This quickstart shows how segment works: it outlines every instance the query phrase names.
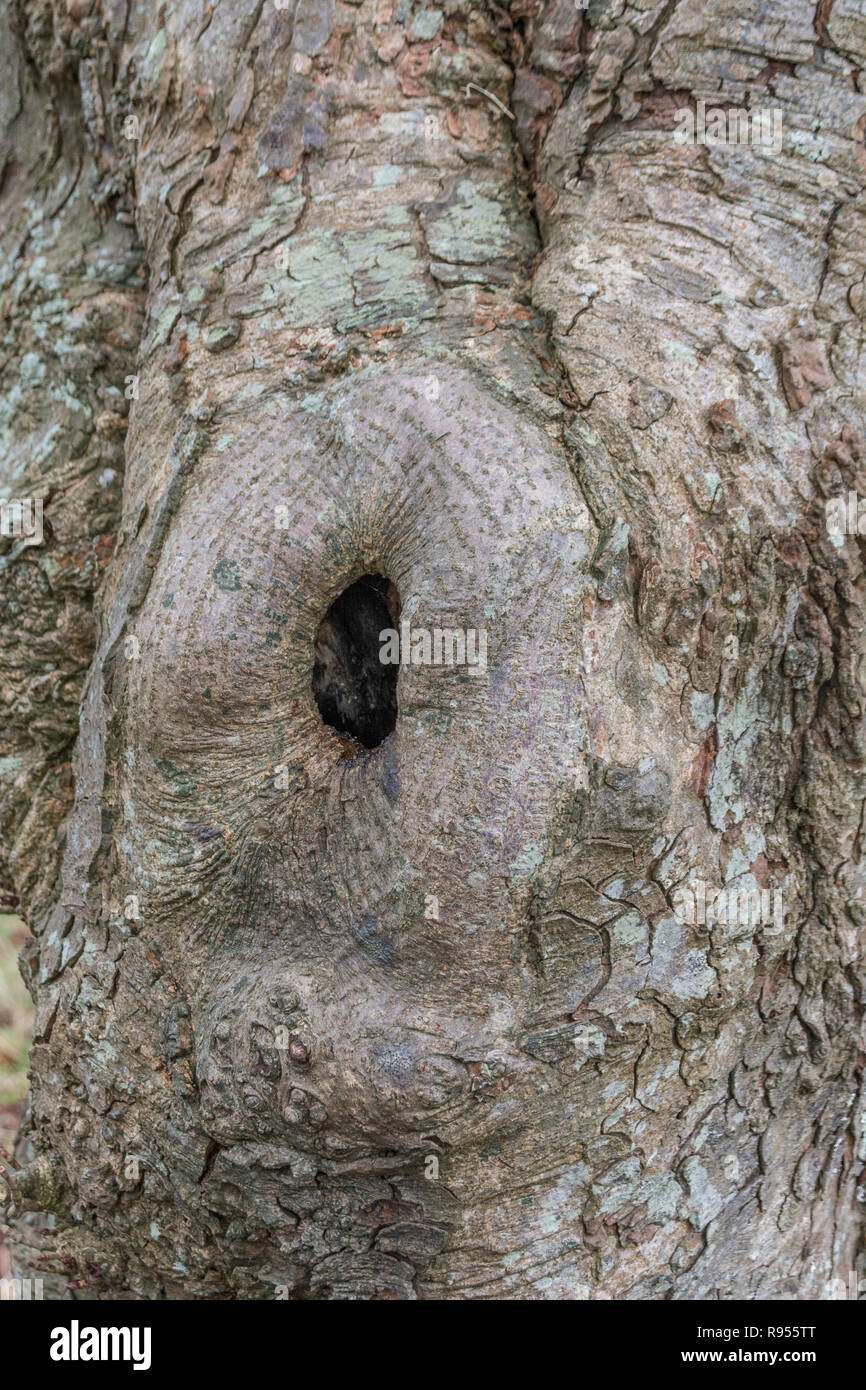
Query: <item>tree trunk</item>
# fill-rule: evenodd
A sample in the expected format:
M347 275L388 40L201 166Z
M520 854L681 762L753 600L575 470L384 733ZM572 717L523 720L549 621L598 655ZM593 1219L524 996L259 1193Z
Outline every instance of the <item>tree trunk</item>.
M863 416L865 25L855 0L614 4L303 0L283 5L17 0L4 41L4 431L8 497L44 497L44 543L4 542L2 863L35 936L22 964L37 1006L30 1104L7 1185L16 1269L41 1274L52 1296L178 1298L823 1298L858 1265L863 1207L862 679L864 578L859 536L830 534L826 499L866 492ZM401 664L395 728L384 674L358 652L380 625L486 633L486 664ZM780 146L675 138L699 102L780 114Z

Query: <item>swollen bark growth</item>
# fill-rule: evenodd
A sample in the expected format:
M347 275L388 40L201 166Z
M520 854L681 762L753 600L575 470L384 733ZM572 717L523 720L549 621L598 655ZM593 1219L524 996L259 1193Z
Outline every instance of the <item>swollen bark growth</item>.
M31 1101L9 1182L15 1260L59 1296L370 1298L819 1298L861 1258L863 1169L863 560L860 537L828 534L825 501L864 491L864 25L854 0L806 3L593 5L524 0L500 7L308 0L288 11L271 4L38 4L12 6L4 97L4 444L12 495L45 494L45 545L3 550L4 694L11 748L0 764L0 854L35 934L22 963L37 1005ZM674 140L682 109L722 95L733 107L778 107L779 148ZM429 661L423 635L484 633L485 661ZM771 916L699 911L723 888L785 904ZM408 623L423 659L382 663L379 633Z

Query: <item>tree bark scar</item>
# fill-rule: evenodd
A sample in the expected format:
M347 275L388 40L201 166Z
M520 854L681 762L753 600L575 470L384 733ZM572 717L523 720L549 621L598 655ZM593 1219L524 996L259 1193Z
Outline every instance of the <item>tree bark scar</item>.
M119 28L84 0L53 7L40 1L0 31L3 273L3 496L45 497L42 543L0 536L4 744L0 767L0 884L34 929L25 966L36 1003L30 1099L15 1155L14 1262L46 1279L46 1296L207 1299L820 1299L855 1269L862 1243L864 658L862 312L863 53L852 5L748 6L748 53L741 7L662 5L642 16L545 0L502 6L312 3L252 6L131 3Z

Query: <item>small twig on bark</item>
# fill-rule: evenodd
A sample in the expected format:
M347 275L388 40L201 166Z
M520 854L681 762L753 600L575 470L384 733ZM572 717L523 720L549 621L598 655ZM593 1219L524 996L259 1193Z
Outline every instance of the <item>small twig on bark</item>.
M468 82L466 89L466 95L468 100L472 89L482 94L492 101L501 112L514 121L515 115L490 91L472 82Z

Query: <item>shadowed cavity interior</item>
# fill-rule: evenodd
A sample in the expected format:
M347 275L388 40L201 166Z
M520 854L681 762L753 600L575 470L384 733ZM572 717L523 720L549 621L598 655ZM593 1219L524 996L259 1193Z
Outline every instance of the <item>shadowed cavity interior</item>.
M316 638L313 678L313 694L324 722L339 732L350 736L368 749L378 746L395 727L397 715L397 689L398 665L382 661L380 632L398 627L400 606L396 587L381 574L366 574L346 588L330 606L321 623Z

